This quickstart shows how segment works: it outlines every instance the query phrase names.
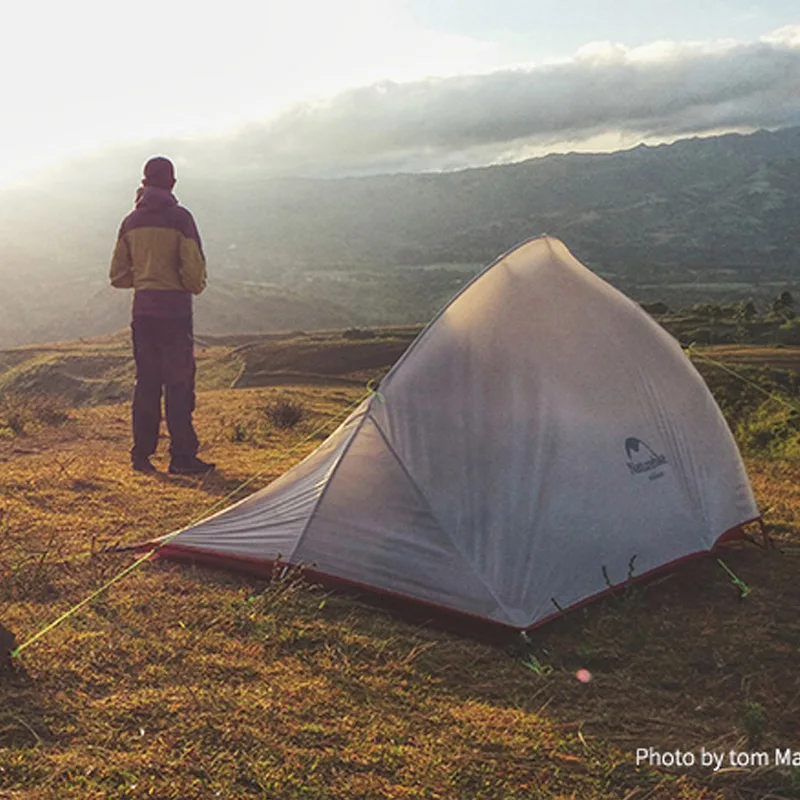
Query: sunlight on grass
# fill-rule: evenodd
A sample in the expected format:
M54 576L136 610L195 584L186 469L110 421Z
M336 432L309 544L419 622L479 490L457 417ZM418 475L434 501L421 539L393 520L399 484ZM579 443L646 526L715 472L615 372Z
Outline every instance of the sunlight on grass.
M792 795L800 781L797 771L776 767L719 772L635 766L638 747L729 750L796 746L800 585L800 462L754 456L746 462L776 549L739 545L726 552L725 561L753 590L745 601L714 559L698 560L549 623L524 644L511 633L437 617L427 611L308 585L296 572L267 582L158 561L146 564L23 652L15 670L0 672L0 798L158 797L415 798L703 798ZM294 385L200 392L196 419L205 454L217 461L218 472L202 478L166 477L166 440L154 460L163 474L145 477L129 469L130 408L126 403L72 409L68 421L0 441L0 619L22 642L130 564L133 556L100 554L106 546L140 542L184 526L260 471L248 492L265 485L313 450L326 433L315 433L325 421L344 414L364 393L364 387ZM265 410L286 397L307 411L294 428L272 425ZM591 670L591 682L575 679L580 669Z

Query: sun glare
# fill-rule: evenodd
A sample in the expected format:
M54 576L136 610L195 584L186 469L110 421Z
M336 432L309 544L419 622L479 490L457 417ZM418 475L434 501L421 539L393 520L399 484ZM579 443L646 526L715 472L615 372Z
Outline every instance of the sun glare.
M209 14L186 0L165 4L151 0L141 0L135 15L124 14L113 4L80 0L68 5L52 1L33 5L17 4L4 21L4 27L15 32L0 51L0 71L13 79L0 84L0 97L5 113L0 139L0 182L12 181L73 154L146 138L219 132L251 121L266 119L292 104L349 87L387 79L399 81L485 68L495 59L491 46L467 37L418 29L395 0L341 0L335 4L284 1L255 6L242 0L233 0ZM49 25L40 25L44 13Z

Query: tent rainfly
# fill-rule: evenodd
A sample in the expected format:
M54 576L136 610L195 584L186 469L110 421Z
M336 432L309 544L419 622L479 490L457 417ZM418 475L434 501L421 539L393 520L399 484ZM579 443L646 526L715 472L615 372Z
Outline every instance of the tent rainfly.
M429 324L381 382L380 395L369 396L318 449L270 485L229 508L180 532L160 550L162 555L263 572L275 562L304 565L318 576L430 604L520 629L527 629L616 585L712 549L760 517L741 457L714 398L678 344L636 304L580 264L560 241L547 235L523 243L483 270Z

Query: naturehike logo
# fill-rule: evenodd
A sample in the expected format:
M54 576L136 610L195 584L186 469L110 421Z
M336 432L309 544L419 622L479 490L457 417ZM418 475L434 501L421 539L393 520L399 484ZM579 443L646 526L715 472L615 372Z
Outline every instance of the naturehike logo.
M650 472L659 468L667 463L666 457L662 454L658 454L644 442L637 438L631 437L626 439L625 444L625 448L627 459L627 465L631 474L635 475ZM651 478L660 477L663 473L656 475L650 476Z

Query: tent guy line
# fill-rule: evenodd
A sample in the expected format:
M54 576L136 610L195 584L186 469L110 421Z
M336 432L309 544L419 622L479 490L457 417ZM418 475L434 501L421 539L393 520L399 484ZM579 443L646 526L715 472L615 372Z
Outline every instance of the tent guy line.
M18 658L25 649L43 637L67 619L73 616L85 606L135 570L142 564L153 556L159 548L155 546L151 551L139 558L130 565L88 596L65 612L45 627L30 637L11 652L11 658Z
M684 349L688 357L696 356L742 381L770 399L772 399L793 411L800 412L800 404L795 403L783 396L767 390L747 377L735 371L724 364L711 358L698 350L693 343Z
M353 409L371 395L376 394L384 403L372 380L367 385L366 392L335 415L329 418L299 442L273 459L261 470L243 481L229 493L202 511L186 525L157 540L130 546L115 546L93 553L81 554L58 562L66 563L101 554L109 554L140 551L148 547L152 548L88 596L70 608L50 623L31 636L9 653L12 658L18 658L23 651L72 616L153 557L162 548L183 531L206 518L218 508L267 471L276 463L286 458L304 444L326 429L333 423L349 414Z

